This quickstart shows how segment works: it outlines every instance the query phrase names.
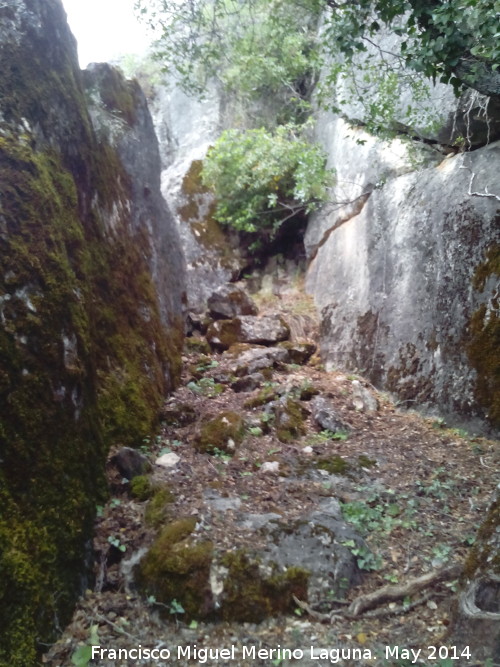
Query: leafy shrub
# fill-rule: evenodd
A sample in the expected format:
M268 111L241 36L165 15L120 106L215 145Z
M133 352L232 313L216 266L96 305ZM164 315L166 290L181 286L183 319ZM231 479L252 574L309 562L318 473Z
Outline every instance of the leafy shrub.
M264 240L272 240L285 222L311 212L328 199L328 190L333 180L333 173L325 167L326 158L320 147L304 140L301 130L296 125L287 124L270 131L264 129L244 130L231 129L224 132L209 151L203 167L202 178L204 183L213 190L217 200L215 217L219 222L244 232L256 233Z

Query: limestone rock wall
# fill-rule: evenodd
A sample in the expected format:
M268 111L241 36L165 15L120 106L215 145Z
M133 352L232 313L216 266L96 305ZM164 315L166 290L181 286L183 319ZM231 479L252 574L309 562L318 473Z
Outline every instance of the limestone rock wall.
M111 442L137 443L152 427L165 392L175 384L179 372L182 323L183 265L178 236L159 193L159 161L151 124L141 92L108 68L87 77L91 101L87 99L77 61L75 41L68 28L60 0L13 0L0 9L0 316L0 666L21 667L37 663L38 642L50 642L55 628L65 623L77 595L85 588L91 531L96 503L104 491L103 467L107 449Z
M306 284L321 312L322 353L328 365L356 369L380 387L391 390L407 407L428 406L441 412L500 423L498 363L494 340L498 340L498 244L500 239L499 192L496 175L500 166L500 143L493 143L477 150L443 159L427 147L409 155L401 142L380 143L359 130L349 129L342 119L329 116L318 123L318 136L330 153L330 163L338 170L337 196L344 204L324 209L311 220L305 239L310 262Z
M213 196L203 185L200 177L203 160L210 145L231 122L235 112L228 109L220 90L215 83L210 84L204 99L199 100L184 93L174 79L157 87L152 109L154 124L159 141L162 164L162 191L176 222L186 260L187 299L189 310L205 311L207 299L216 288L227 283L238 275L240 268L237 243L232 243L213 217L214 203Z

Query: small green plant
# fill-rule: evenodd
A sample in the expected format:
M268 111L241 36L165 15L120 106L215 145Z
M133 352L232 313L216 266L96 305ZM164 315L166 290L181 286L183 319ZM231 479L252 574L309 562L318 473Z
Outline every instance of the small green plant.
M224 391L224 387L222 384L216 383L213 378L202 378L196 382L192 381L187 384L187 386L193 393L204 396L208 398L214 398L220 395Z
M174 599L170 602L170 606L169 608L170 614L184 614L185 610L181 604L175 599Z
M211 369L218 367L219 363L215 360L209 360L202 363L195 368L199 372L204 372Z
M71 657L71 663L77 667L87 667L92 659L92 646L100 646L100 641L98 631L99 625L92 625L89 631L89 638L87 644L79 646L74 652Z
M109 536L108 539L108 543L109 543L123 553L126 551L127 547L123 544L121 542L119 538L114 536Z
M210 449L210 450L213 456L214 456L220 460L224 463L228 463L232 458L232 456L226 452L216 447L214 447Z
M259 437L263 435L263 431L261 427L257 426L253 426L255 427L250 427L248 428L248 432L252 435L256 437Z
M383 565L383 561L381 557L375 554L366 547L364 545L358 544L353 540L348 540L341 543L346 547L347 547L352 554L357 557L357 564L360 569L368 571L372 571L380 570Z

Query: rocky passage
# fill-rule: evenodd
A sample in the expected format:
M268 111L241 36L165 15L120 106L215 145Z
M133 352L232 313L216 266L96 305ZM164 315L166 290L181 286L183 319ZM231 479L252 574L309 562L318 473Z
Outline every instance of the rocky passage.
M196 665L326 665L338 661L345 665L409 665L405 651L422 649L418 664L449 664L429 655L427 646L446 646L460 569L493 493L500 455L497 443L449 428L442 421L399 410L387 395L380 394L360 376L325 371L316 352L314 310L302 292L290 288L279 295L259 294L254 303L231 286L211 298L208 316L192 315L184 356L183 383L164 405L161 428L137 450L115 447L108 460L109 502L98 511L95 536L95 587L82 598L70 625L42 659L46 665ZM119 649L139 648L170 650L170 659L117 659ZM105 650L94 664L90 661L91 642ZM233 651L232 655L205 656L204 649ZM368 601L363 596L381 590L393 592ZM280 648L295 652L295 659L276 651ZM452 664L482 664L471 659Z

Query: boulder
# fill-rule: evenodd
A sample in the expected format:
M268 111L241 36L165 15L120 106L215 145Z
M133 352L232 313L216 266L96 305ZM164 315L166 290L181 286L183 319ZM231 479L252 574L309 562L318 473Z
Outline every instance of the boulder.
M240 525L246 530L259 533L265 537L266 545L257 552L247 547L224 552L216 552L214 545L197 532L196 520L187 518L175 521L163 529L135 571L136 580L141 590L147 595L154 595L157 601L163 604L167 615L173 599L181 605L185 613L184 619L216 619L234 622L260 622L270 616L293 612L296 607L295 598L306 600L315 607L330 606L327 594L343 598L350 587L360 582L361 578L355 557L345 543L359 549L367 549L365 543L355 531L343 521L337 502L328 498L317 511L304 516L291 525L282 523L278 514L261 515L242 514ZM215 512L237 511L239 505L238 498L224 498L212 493L205 496L205 501Z
M344 521L337 501L328 498L318 510L306 515L292 524L270 523L263 529L268 536L267 544L264 550L264 561L278 564L280 568L306 567L309 573L307 584L307 600L315 609L326 604L326 610L330 608L325 592L342 599L351 587L361 582L361 573L357 565L356 558L344 543L349 542L357 547L369 551L364 541L352 527Z
M216 319L232 319L241 315L256 315L258 311L257 307L249 295L242 289L232 284L221 286L210 295L207 302L210 316Z
M256 372L251 374L240 377L231 384L231 388L236 392L250 392L256 389L261 386L265 379L264 374Z
M241 325L241 342L268 345L273 345L288 338L290 334L290 329L282 317L278 315L258 317L250 316L243 316L239 318Z
M330 431L333 433L346 432L350 430L349 426L339 417L331 400L323 396L315 396L310 403L313 419L322 429Z
M288 351L279 347L256 347L246 348L240 352L237 345L228 350L228 355L237 356L237 361L232 368L232 372L239 377L249 374L253 374L268 368L274 368L281 364L287 363L289 359Z
M110 464L115 467L124 478L131 480L135 477L143 475L151 469L151 465L147 457L137 450L129 447L122 447L110 460Z
M281 316L265 316L261 317L251 316L242 316L232 319L216 320L209 328L206 335L208 341L213 348L220 351L226 350L236 343L250 343L264 345L273 345L288 338L290 334L290 329Z
M379 408L379 401L369 389L361 385L360 381L354 379L352 382L353 391L352 396L353 405L355 409L361 412L376 412Z
M243 440L245 422L240 415L231 411L224 411L214 418L207 418L200 427L193 440L193 445L197 451L206 453L215 454L219 452L224 452L230 454L234 454L237 446Z
M299 401L285 395L273 403L272 406L275 418L275 426L277 436L281 442L288 443L293 441L305 434L306 430L304 422L308 412Z
M316 352L317 348L315 344L308 342L300 342L286 341L279 344L279 345L288 352L289 362L290 363L302 365L306 364L315 352Z

